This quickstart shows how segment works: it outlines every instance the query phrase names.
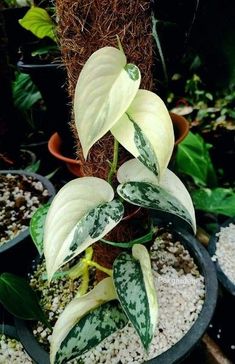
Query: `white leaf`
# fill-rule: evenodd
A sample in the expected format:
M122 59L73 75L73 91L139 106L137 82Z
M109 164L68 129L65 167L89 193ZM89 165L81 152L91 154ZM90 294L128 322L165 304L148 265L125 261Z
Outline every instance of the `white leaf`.
M74 179L65 185L56 195L50 207L46 218L44 236L44 252L48 275L51 278L54 273L58 268L58 261L56 265L57 256L61 253L63 257L63 250L66 255L66 247L68 247L68 237L80 219L90 211L101 204L112 201L114 194L112 187L105 181L101 179L93 177L84 177L82 178ZM67 238L67 244L65 247L64 245Z
M95 286L93 290L81 297L75 298L67 305L65 309L59 317L54 327L51 340L50 359L51 363L54 363L55 358L56 354L60 347L63 341L66 337L75 324L77 324L82 317L92 310L104 303L117 298L114 288L112 278L108 277L103 280Z
M137 67L131 64L127 65L126 58L123 52L113 47L104 47L93 53L84 66L78 79L75 91L74 106L75 122L82 147L85 159L92 145L109 131L116 122L125 112L133 100L139 87L140 81L140 73Z
M123 115L117 123L112 127L111 131L114 136L134 157L139 159L142 163L154 173L159 176L164 172L170 160L173 151L174 143L174 136L173 125L170 116L164 103L156 94L146 90L139 90L134 100L128 109L125 115Z

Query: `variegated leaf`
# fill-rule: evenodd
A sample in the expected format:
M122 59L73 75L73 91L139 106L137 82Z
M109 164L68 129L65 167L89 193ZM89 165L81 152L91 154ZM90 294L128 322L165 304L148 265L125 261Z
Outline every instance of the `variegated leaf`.
M148 350L150 344L153 337L157 321L158 313L157 297L152 275L150 259L147 249L142 245L137 244L132 248L133 256L132 255L125 253L120 254L116 259L113 266L113 276L115 288L120 302L124 311L136 330L145 349Z
M175 215L179 218L183 220L195 231L195 222L193 218L178 198L171 194L165 189L160 186L155 185L147 182L128 182L118 186L117 193L124 199L132 204L148 208Z
M51 342L50 359L52 364L59 364L81 355L89 350L118 329L124 327L128 321L117 301L109 302L117 298L114 288L112 278L108 277L101 281L92 291L81 297L73 299L63 312L59 317L54 327Z
M160 176L165 170L171 157L174 145L174 138L173 125L169 114L163 101L155 94L146 90L139 90L134 100L126 112L111 129L111 131L114 136L134 157L139 159L145 166L157 176Z
M73 256L78 254L113 228L118 223L122 216L122 205L115 201L110 204L114 196L113 188L105 181L101 179L93 177L84 177L72 180L68 183L58 192L51 205L46 218L44 236L44 252L47 268L48 278L51 279L56 270L63 264L66 257L73 251ZM78 247L74 239L77 235L80 230L83 240L83 244ZM108 219L106 213L110 213L110 208L114 208ZM79 220L83 219L84 229ZM78 244L81 244L81 240Z
M50 205L51 204L47 204L38 208L32 217L30 221L30 229L29 227L31 237L41 257L43 254L43 235L45 222L46 218Z
M126 58L123 52L113 47L104 47L93 53L84 66L78 79L75 92L74 105L75 122L82 147L85 159L92 145L109 131L116 122L125 112L133 100L136 94L140 84L140 73L137 67L131 64L127 64Z
M196 232L196 225L195 212L192 200L190 195L185 186L181 181L171 170L167 169L166 170L159 183L155 175L136 159L131 159L123 164L119 169L117 173L117 178L120 183L131 182L148 182L159 186L180 202L189 213L194 232Z

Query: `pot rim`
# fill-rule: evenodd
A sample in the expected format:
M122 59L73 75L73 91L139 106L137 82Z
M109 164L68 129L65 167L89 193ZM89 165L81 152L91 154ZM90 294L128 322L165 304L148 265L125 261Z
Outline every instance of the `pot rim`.
M173 230L174 236L181 241L183 245L185 245L196 262L201 273L204 277L205 281L205 300L201 311L197 319L187 333L183 337L183 338L170 348L158 356L145 362L144 364L171 364L178 363L189 354L204 334L211 320L216 306L218 291L218 283L215 268L207 251L190 233L184 230L177 231ZM15 323L20 340L28 354L39 364L49 364L49 355L39 344L33 335L32 331L30 331L28 324L24 321L16 318ZM167 226L163 224L162 226Z
M25 170L0 170L0 175L3 174L14 174L30 176L34 177L41 182L47 189L49 193L50 197L48 201L49 202L51 202L56 193L55 187L53 185L47 178L43 176L36 173L24 171ZM13 247L17 244L21 242L27 237L29 236L29 228L27 228L16 236L16 237L10 240L9 240L1 246L0 247L0 254L7 251Z
M235 283L232 282L224 272L219 264L218 260L217 259L214 263L216 269L217 275L219 281L222 285L231 295L235 296ZM230 223L234 223L235 225L235 216L226 220L223 224L219 225L215 233L211 235L208 246L208 251L211 257L215 254L216 250L216 244L218 239L216 235L220 231L222 227L227 227Z

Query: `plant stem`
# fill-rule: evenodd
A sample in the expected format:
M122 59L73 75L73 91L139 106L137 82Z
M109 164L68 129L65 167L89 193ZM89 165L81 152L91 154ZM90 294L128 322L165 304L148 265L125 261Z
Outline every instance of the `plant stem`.
M108 182L111 186L112 184L112 179L117 170L118 158L119 143L114 137L114 142L113 159L108 176Z
M87 265L94 267L99 270L107 274L107 275L112 276L112 270L104 267L97 263L96 262L84 259L84 261L85 261Z

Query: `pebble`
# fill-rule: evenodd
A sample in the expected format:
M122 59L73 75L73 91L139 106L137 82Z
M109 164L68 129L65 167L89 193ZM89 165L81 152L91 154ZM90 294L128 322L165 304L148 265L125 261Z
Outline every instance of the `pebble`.
M19 342L14 339L9 338L5 335L0 335L0 364L32 364L33 362L26 352L24 350L20 342Z
M219 233L216 234L216 235L218 239L216 245L216 251L214 257L212 257L212 260L215 261L217 260L221 268L225 274L229 279L229 280L235 284L235 224L231 223L230 222L229 226L221 228Z

